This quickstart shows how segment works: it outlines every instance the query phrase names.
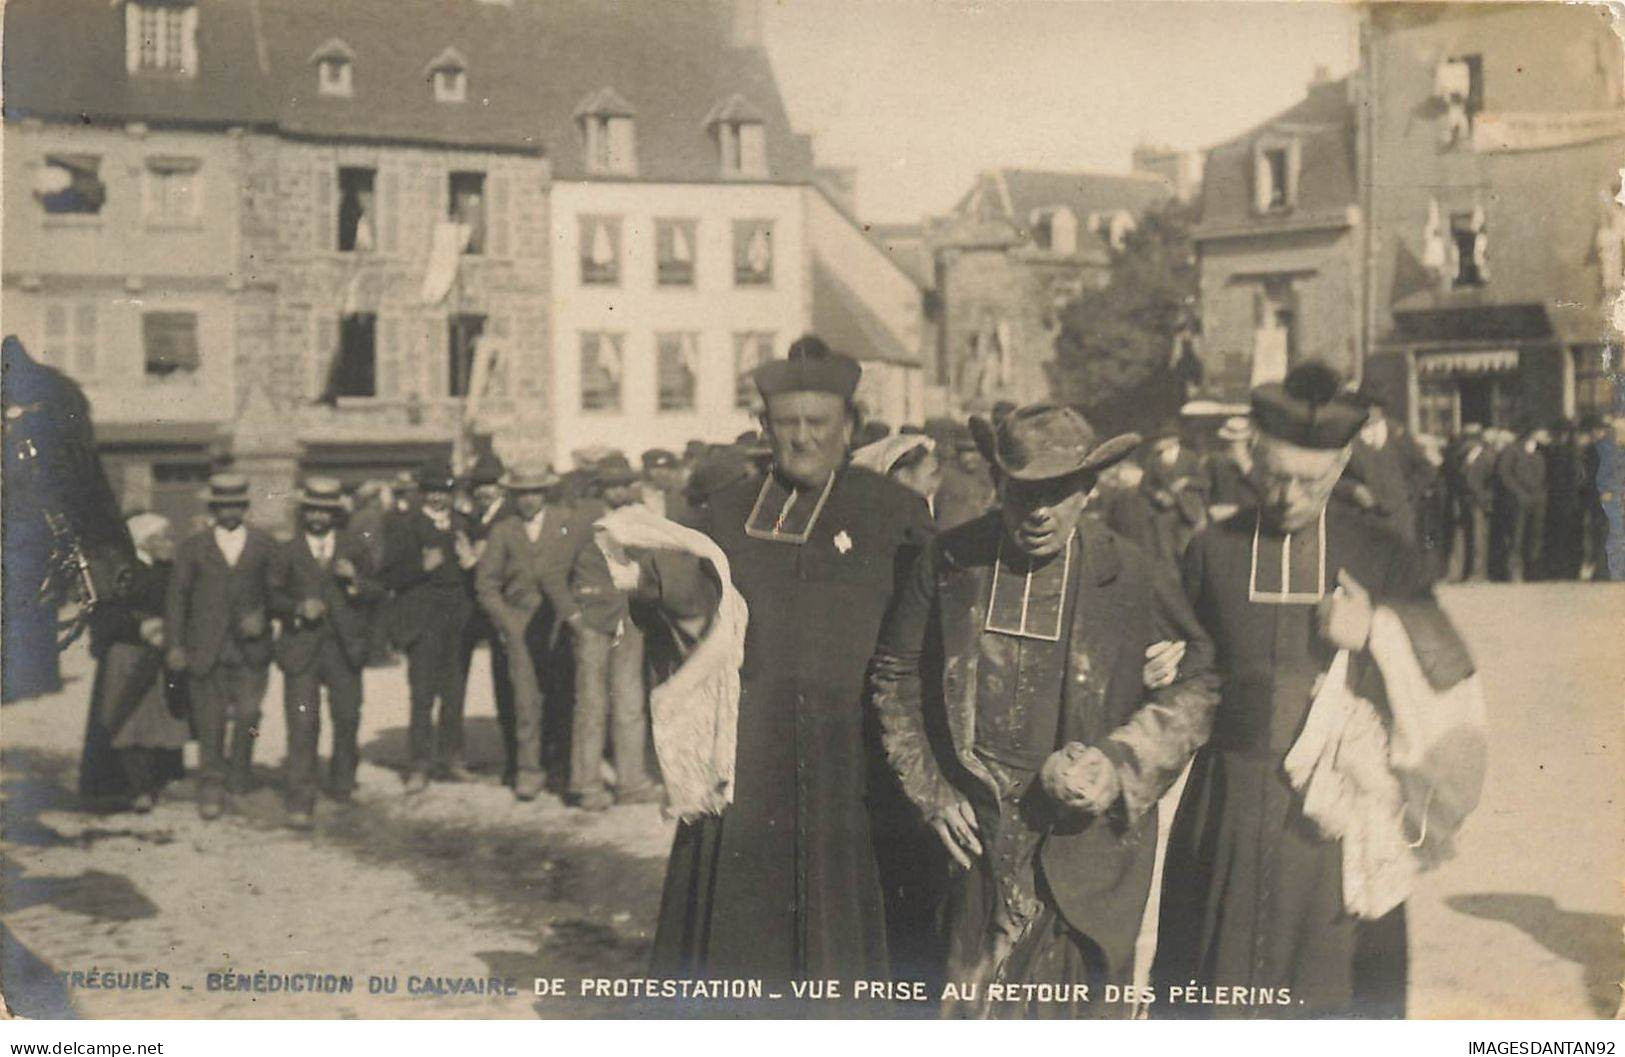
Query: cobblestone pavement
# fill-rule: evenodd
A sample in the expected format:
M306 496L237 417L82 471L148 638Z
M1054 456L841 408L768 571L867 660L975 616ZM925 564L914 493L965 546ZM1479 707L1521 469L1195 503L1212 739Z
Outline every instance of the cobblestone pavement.
M588 815L549 798L521 805L495 779L500 754L483 655L470 676L470 758L489 767L484 777L408 799L400 795L407 699L401 667L368 672L360 795L352 808L322 803L314 833L286 829L278 793L284 738L279 683L273 679L257 754L262 784L223 821L199 821L186 780L148 816L83 814L72 797L90 675L89 659L78 649L64 659L70 681L60 695L6 707L1 717L0 914L5 958L0 973L8 1003L20 1015L98 1017L481 1017L614 1015L614 1002L578 995L577 978L642 975L671 830L651 805ZM1531 585L1451 588L1443 596L1474 646L1489 692L1492 770L1483 805L1464 833L1459 858L1425 879L1411 905L1414 1016L1607 1017L1618 1007L1625 919L1621 746L1625 731L1625 587ZM149 990L91 987L108 971L148 975ZM538 999L531 991L534 976L570 979L570 996ZM514 982L517 995L491 994L493 980Z

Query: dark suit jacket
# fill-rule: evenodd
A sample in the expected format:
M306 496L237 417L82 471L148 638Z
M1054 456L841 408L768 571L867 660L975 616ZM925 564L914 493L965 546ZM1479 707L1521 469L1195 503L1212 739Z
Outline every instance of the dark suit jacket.
M237 565L229 566L215 541L212 526L187 538L178 546L165 604L166 641L185 648L190 672L203 675L219 663L229 644L234 645L243 663L260 668L269 664L272 646L269 622L269 572L276 543L266 532L251 526ZM264 633L252 639L243 637L238 626L242 616L256 611L266 617Z
M518 515L504 518L492 526L476 569L475 592L481 606L500 630L523 630L545 601L549 602L554 620L563 621L578 611L569 586L569 574L579 548L590 541L590 518L577 508L551 504L546 507L541 535L537 542L532 544Z
M426 632L462 634L472 609L469 587L457 553L456 540L459 533L471 541L472 520L453 511L448 530L440 531L420 508L393 516L386 524L386 558L378 574L379 582L396 593L388 611L389 626L396 645L404 650ZM430 547L440 548L443 561L433 572L424 571L423 550Z
M1207 737L1218 698L1212 646L1169 573L1162 571L1139 548L1087 518L1080 525L1083 560L1068 647L1070 655L1058 746L1073 741L1097 747L1112 760L1123 787L1123 801L1100 817L1070 813L1055 805L1040 853L1048 885L1066 922L1101 946L1114 973L1128 965L1150 884L1156 829L1155 803ZM997 796L993 779L975 752L977 668L989 586L1003 529L996 511L940 536L922 555L886 622L869 675L887 754L908 796L929 816L962 799ZM1156 691L1144 690L1144 650L1164 638L1183 639L1189 644L1175 684Z
M1504 449L1496 463L1496 473L1498 481L1509 497L1519 504L1525 506L1543 503L1546 498L1546 468L1544 459L1539 451L1531 452L1525 450L1523 443L1519 442Z
M304 672L317 661L323 641L333 635L349 664L358 670L364 665L368 650L371 604L381 595L381 588L371 576L373 563L368 542L350 531L335 530L333 562L324 569L312 555L304 532L276 547L271 573L270 596L271 610L281 621L281 633L276 641L275 660L289 674ZM326 617L310 625L296 615L305 599L320 599L327 607ZM348 559L356 570L357 576L348 585L331 571L340 558Z

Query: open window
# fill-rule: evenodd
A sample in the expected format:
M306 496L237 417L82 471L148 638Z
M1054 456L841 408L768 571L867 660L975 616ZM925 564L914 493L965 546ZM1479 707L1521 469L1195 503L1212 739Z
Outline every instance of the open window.
M585 285L618 285L620 278L621 248L621 223L619 217L581 216L579 227L581 283Z
M1439 64L1435 76L1435 97L1444 106L1444 120L1441 132L1441 144L1447 147L1470 141L1474 119L1484 106L1483 64L1481 55L1476 53L1448 57Z
M1255 324L1250 385L1254 386L1282 380L1296 359L1297 329L1297 308L1296 295L1290 278L1268 278L1254 290Z
M700 366L699 335L693 332L662 333L657 336L657 378L658 382L657 405L659 411L666 412L693 411L696 406Z
M188 226L198 222L201 215L201 161L197 158L165 156L147 158L144 179L144 213L148 223L159 226Z
M736 286L772 286L774 253L773 246L773 223L767 220L736 220L733 225L734 274Z
M705 121L706 128L714 138L719 152L720 171L723 176L754 178L767 177L768 171L764 116L741 96L736 94L711 110Z
M340 167L338 175L339 194L337 248L341 252L371 252L376 247L376 209L374 193L376 169L357 167Z
M376 315L369 313L344 316L340 322L339 335L340 343L329 384L329 392L335 397L368 398L377 396L377 368Z
M187 311L160 311L145 313L142 318L142 328L146 377L159 379L195 375L201 366L198 339L198 321L196 313Z
M98 215L106 201L106 188L99 175L100 157L91 154L62 153L46 155L35 176L34 195L48 215Z
M465 397L469 395L476 349L480 339L485 332L486 318L482 315L465 313L451 316L448 321L447 370L447 395L454 397Z
M485 174L481 172L465 171L456 171L449 174L448 183L448 219L469 228L469 235L464 252L473 255L483 254L485 250L486 228Z
M601 332L585 332L581 334L580 359L580 401L582 411L620 411L621 397L623 336L617 333Z

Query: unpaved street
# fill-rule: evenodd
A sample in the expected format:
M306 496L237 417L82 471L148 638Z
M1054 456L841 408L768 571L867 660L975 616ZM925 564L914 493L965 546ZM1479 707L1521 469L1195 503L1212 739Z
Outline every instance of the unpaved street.
M470 756L492 766L478 783L434 786L423 798L406 800L394 769L404 754L405 687L400 667L368 672L360 801L346 809L323 801L314 834L285 829L278 790L284 742L279 683L273 682L257 757L262 785L233 817L203 824L183 781L150 816L82 814L72 796L90 674L87 657L78 649L65 660L71 683L55 698L8 706L0 716L4 788L0 921L5 931L4 990L14 1011L26 1016L138 1017L484 1017L614 1015L615 1003L578 995L580 977L640 975L646 956L670 829L654 807L628 807L590 816L549 799L520 805L494 779L500 754L483 657L470 679ZM1452 588L1444 598L1472 641L1491 694L1491 775L1483 806L1465 834L1460 858L1426 880L1412 903L1413 1016L1611 1016L1619 1001L1625 914L1620 755L1625 699L1625 588L1536 585ZM277 973L350 978L347 994L272 987ZM108 970L149 973L149 990L88 987ZM535 976L566 978L571 996L539 999L531 991ZM230 971L247 987L259 990L210 990L209 974ZM517 996L489 995L491 979L515 982ZM369 978L393 981L394 993L369 994Z

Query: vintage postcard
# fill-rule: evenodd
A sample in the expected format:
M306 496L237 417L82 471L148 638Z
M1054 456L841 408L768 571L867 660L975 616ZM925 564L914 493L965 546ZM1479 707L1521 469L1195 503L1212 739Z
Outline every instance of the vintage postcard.
M0 989L8 1016L32 1020L755 1018L1609 1020L1619 1016L1624 963L1625 310L1625 57L1617 8L1601 4L951 0L9 0L4 5L4 706L0 716Z

